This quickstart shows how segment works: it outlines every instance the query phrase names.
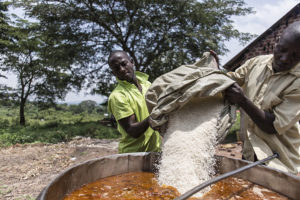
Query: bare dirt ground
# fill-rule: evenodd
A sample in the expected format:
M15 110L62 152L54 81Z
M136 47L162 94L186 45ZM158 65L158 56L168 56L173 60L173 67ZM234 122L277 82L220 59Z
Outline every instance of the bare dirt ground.
M7 148L0 149L0 200L31 200L36 198L42 189L54 179L59 173L68 168L84 161L99 157L117 153L118 140L104 140L85 138L79 137L67 143L51 144L39 144L17 145Z
M6 148L0 148L0 200L31 200L35 199L43 188L51 182L59 173L72 166L94 158L113 154L117 153L118 140L102 140L78 137L68 143L50 144L36 144L16 145ZM233 144L219 145L217 149L217 154L230 157L241 158L241 144L237 143L238 144Z

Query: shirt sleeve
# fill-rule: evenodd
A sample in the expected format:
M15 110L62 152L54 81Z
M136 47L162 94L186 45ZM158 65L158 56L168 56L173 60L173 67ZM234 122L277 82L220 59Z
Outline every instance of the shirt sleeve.
M124 118L131 116L134 112L129 102L128 98L123 94L119 93L117 94L113 94L109 97L108 104L108 111L113 114L115 118L117 121Z
M245 63L234 72L228 72L227 75L228 76L235 81L241 86L244 85L246 77L247 73L248 75L249 69L252 65L253 62L255 58L254 58L247 60Z
M300 101L299 103L300 97L300 81L295 81L299 84L295 84L292 88L289 93L284 95L282 103L275 107L274 110L275 120L273 124L278 133L281 135L295 125L297 125L299 120L300 120Z

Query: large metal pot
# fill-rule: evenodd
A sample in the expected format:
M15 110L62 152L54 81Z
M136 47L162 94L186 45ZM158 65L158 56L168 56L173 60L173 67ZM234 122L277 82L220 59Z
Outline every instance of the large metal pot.
M155 165L160 155L156 153L131 153L129 154L117 154L99 158L88 161L72 167L66 170L59 175L47 186L44 189L37 198L37 200L59 200L64 199L65 195L79 188L85 184L96 181L97 180L106 177L124 173L138 171L142 171L153 172L155 169ZM257 166L237 175L239 177L265 187L295 200L300 199L300 177L263 166ZM249 164L247 161L218 156L216 156L218 165L217 169L220 174L225 173Z

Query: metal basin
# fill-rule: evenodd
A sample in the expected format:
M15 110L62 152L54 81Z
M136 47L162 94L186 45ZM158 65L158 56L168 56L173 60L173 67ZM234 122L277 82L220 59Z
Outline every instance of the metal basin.
M64 199L65 195L79 188L85 184L92 182L105 177L116 175L129 172L142 171L153 172L155 169L154 165L157 161L159 157L159 153L132 153L128 154L117 154L99 158L88 161L67 169L59 175L47 186L44 189L37 198L37 200L59 200ZM247 180L279 193L291 199L300 199L300 177L263 166L257 166L237 175L237 177ZM216 156L218 164L217 170L220 174L225 173L249 164L247 161L229 158L220 156Z

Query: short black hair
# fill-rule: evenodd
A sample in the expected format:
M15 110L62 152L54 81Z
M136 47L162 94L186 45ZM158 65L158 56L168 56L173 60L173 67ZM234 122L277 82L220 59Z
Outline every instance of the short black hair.
M116 50L112 51L109 55L108 60L108 64L110 60L116 53L122 53L126 55L127 55L128 58L130 58L127 53L128 52L126 52L122 50Z
M292 34L289 36L292 36L296 43L297 41L297 43L300 42L300 21L296 21L298 22L294 22L288 25L288 27L282 32Z

